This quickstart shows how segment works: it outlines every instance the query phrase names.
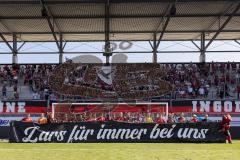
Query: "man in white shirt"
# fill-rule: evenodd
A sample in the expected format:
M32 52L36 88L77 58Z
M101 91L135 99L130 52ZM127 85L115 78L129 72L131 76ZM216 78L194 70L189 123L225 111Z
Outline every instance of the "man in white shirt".
M193 89L191 85L188 85L188 94L191 95L192 95Z
M33 92L32 96L34 100L38 99L38 96L37 92Z
M205 92L203 87L201 86L199 89L199 94L200 96L204 96Z

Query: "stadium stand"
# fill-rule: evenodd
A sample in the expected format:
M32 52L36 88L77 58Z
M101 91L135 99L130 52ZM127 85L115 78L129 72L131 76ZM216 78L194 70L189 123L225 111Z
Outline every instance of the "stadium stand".
M171 99L193 99L197 98L210 99L234 99L239 97L240 89L240 67L239 63L232 63L207 63L203 64L199 63L159 64L149 64L145 63L135 64L113 64L110 66L105 66L101 64L89 64L67 63L59 65L52 64L44 65L0 65L0 80L1 98L6 100L29 99L45 99L49 97L52 100L66 99L70 98L79 99L83 98L87 99L108 98L122 98L133 99L148 98ZM102 72L107 69L109 73Z

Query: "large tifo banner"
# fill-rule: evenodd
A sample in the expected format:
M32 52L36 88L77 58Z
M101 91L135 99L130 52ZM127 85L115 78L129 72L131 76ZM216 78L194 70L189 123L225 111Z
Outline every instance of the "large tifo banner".
M50 142L59 143L72 143L107 142L115 142L158 143L166 142L171 143L186 142L195 143L199 143L203 142L208 143L225 143L225 137L222 132L219 132L220 128L220 124L215 122L199 123L188 123L166 124L155 124L151 123L137 124L131 123L109 122L104 123L96 122L67 123L65 123L40 125L32 123L26 123L15 121L11 123L10 130L10 135L9 142L14 143L52 143Z

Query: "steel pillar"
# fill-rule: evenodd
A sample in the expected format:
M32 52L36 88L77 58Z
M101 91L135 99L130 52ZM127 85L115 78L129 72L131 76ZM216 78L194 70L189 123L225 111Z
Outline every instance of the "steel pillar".
M200 52L200 56L199 61L203 63L206 62L206 54L205 39L205 33L202 33L201 36L201 43Z
M17 42L17 38L16 34L13 34L13 45L12 49L13 47L12 54L12 62L13 64L17 64L18 63L18 59L17 52L18 54Z

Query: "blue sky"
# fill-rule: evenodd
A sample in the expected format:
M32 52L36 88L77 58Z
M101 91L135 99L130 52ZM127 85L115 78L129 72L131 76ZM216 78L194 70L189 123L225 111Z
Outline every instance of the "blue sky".
M199 53L158 53L158 62L199 62ZM58 63L58 54L18 54L18 63ZM66 48L65 46L65 51L70 52L79 52L77 51L86 52L91 52L91 51L95 52L102 51L103 43L91 42L77 42L75 43L67 43ZM158 50L161 51L197 51L198 49L190 42L183 42L176 41L178 42L161 42L160 46ZM56 52L58 51L55 43L27 43L21 48L20 52ZM231 53L224 52L226 53L206 53L206 61L209 62L213 61L220 62L225 62L229 61L240 62L240 57L238 52ZM240 50L240 45L232 41L215 41L209 48L208 50L213 51L223 51L230 50L235 51ZM127 54L128 58L128 62L152 62L152 53L134 53L136 54L130 53L132 54ZM127 50L121 50L118 46L116 51L126 52L131 51L147 51L151 52L151 48L148 42L132 42L132 47ZM11 63L12 59L12 56L7 54L1 54L1 53L5 53L10 51L4 43L0 43L0 61L1 64L6 63ZM78 54L69 54L64 54L64 58L72 58L78 55ZM90 54L96 56L104 61L106 59L100 54ZM116 44L119 46L119 43ZM80 55L85 55L83 54L79 54Z

